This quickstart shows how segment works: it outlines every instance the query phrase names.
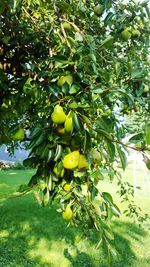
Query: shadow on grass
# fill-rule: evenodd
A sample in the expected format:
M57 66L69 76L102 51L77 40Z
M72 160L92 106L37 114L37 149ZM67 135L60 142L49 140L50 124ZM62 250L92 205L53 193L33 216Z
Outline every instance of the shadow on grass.
M67 229L65 223L53 207L42 208L37 205L30 196L25 196L25 197L4 201L0 207L0 267L51 267L55 266L64 267L108 267L105 253L97 251L95 249L95 242L98 238L95 236L87 241L81 241L80 243L76 243L76 235L80 233L80 230L71 227ZM146 236L146 232L135 225L130 223L120 222L119 221L113 223L115 235L115 239L114 244L120 254L114 259L113 267L122 267L133 266L135 261L138 260L131 247L130 238L142 243L142 238Z

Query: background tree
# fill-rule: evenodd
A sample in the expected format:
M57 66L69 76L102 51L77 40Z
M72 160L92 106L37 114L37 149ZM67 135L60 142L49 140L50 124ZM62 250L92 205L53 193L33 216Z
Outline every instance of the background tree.
M36 168L36 173L31 179L28 186L21 186L20 191L33 191L40 204L45 205L49 202L58 202L63 218L71 224L82 227L85 235L88 233L89 227L98 231L100 240L98 246L102 243L106 246L108 253L108 261L113 251L111 245L112 233L109 227L109 222L113 216L119 216L120 212L111 195L106 192L97 191L98 180L103 179L103 173L107 172L111 180L118 173L115 164L119 157L123 170L126 166L126 156L125 151L128 145L122 143L122 139L129 129L119 122L125 115L137 112L144 115L145 119L140 132L141 146L137 148L143 155L148 168L150 168L150 161L146 152L149 152L150 138L149 110L150 105L149 94L149 62L148 58L149 40L149 17L148 0L141 3L134 1L125 4L121 1L102 0L98 1L58 1L42 1L38 0L30 1L8 1L2 0L0 8L1 17L0 22L1 29L0 36L0 74L1 80L0 93L1 97L0 102L0 142L7 145L11 154L20 142L24 142L26 146L30 151L29 158L24 161L24 165ZM99 205L94 201L99 195ZM138 140L139 134L130 141Z

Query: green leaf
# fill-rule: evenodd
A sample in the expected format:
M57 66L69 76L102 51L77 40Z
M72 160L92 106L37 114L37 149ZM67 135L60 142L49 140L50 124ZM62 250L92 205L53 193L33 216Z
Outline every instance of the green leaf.
M104 6L105 9L109 9L110 8L112 4L112 0L103 0Z
M23 161L23 165L26 167L35 167L35 166L37 162L37 158L35 157L30 157L32 158L28 158Z
M70 13L71 11L71 5L63 1L59 1L59 3L57 0L57 6L63 11L67 13Z
M144 161L148 170L150 170L150 159L146 156L144 156Z
M144 77L146 73L145 70L146 69L135 69L137 70L133 70L131 73L131 78L134 79L140 79Z
M150 145L150 125L149 121L146 125L145 133L146 133L145 137L147 145Z
M54 158L54 161L56 161L61 158L61 157L63 150L62 146L58 144L57 145L56 150Z
M47 158L47 162L50 162L54 157L54 151L53 150L49 150Z
M45 134L46 133L42 132L38 139L35 141L35 146L39 146L46 138Z
M111 208L109 207L107 207L107 217L110 221L113 216L113 212Z
M46 183L45 180L41 179L39 179L37 185L40 190L44 191L46 187Z
M90 146L91 144L91 137L88 131L86 130L85 129L84 135L83 148L83 152L85 153Z
M111 141L107 140L106 141L107 147L107 151L109 155L111 163L114 159L115 155L115 146Z
M40 135L41 130L41 126L38 125L34 127L31 132L30 137L32 139L38 135L39 133Z
M117 145L117 148L118 152L121 162L123 170L125 170L127 165L127 158L125 153L119 145Z
M83 40L83 36L78 32L76 32L75 35L75 41L77 41L82 42Z
M117 204L116 206L113 202L112 204L113 204L111 207L111 209L114 215L118 217L122 214L121 213L118 207L117 208Z
M110 204L113 204L113 199L111 195L107 192L102 192L102 196L104 200Z
M100 94L104 92L104 91L101 87L100 89L100 85L97 86L92 89L92 93L96 94Z
M20 193L28 191L31 189L28 185L24 184L21 184L18 189L17 192L21 192Z
M112 36L107 37L103 42L102 40L101 46L103 46L107 48L111 48L114 42L114 37Z
M130 144L131 143L135 143L135 144L144 140L144 136L143 133L139 133L134 135L129 139Z
M110 231L106 230L105 229L104 234L105 236L108 241L110 241L114 240L114 236L112 231L108 230Z
M97 119L95 123L96 129L101 129L107 132L111 133L113 130L113 124L112 120L108 119L110 118L103 117L101 117Z
M134 103L134 98L131 94L126 92L125 90L121 89L118 88L117 90L115 89L111 90L111 93L119 93L123 95L130 100L133 105Z
M84 129L82 122L80 118L77 114L74 114L72 118L73 119L73 123L75 127L76 130L82 132Z
M69 103L70 108L75 109L79 108L78 107L78 103L75 101L73 101L70 105Z
M40 153L40 158L42 158L43 159L48 157L49 153L49 149L48 145L45 145L45 146L41 154Z
M73 84L70 89L69 92L70 94L74 94L78 92L80 89L80 87L78 85L74 84Z
M43 196L43 206L46 206L48 203L50 198L49 191L48 189L47 189Z
M11 38L12 37L8 36L5 35L2 39L2 40L4 44L8 45L9 42Z
M86 116L80 113L79 112L80 116L81 118L82 116L83 121L89 125L91 124L91 123L90 119Z
M38 203L41 207L42 205L42 193L40 191L36 190L34 190L33 193L33 195L35 199Z
M104 21L104 24L107 25L111 23L111 19L113 18L114 14L111 12L109 12L106 17Z
M96 196L97 196L99 191L98 190L94 185L92 189L91 196L92 200L94 200Z

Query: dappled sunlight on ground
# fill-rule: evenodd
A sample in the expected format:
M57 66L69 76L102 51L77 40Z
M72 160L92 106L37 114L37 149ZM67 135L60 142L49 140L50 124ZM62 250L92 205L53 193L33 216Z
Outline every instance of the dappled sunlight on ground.
M49 264L54 264L55 262L55 266L62 266L69 267L70 265L70 261L63 257L64 255L64 251L65 247L67 248L66 242L64 241L55 241L49 242L49 241L42 238L33 248L31 247L29 252L28 253L29 257L32 258L40 258L42 263ZM61 258L61 263L60 261Z
M31 195L29 195L19 198L7 199L6 194L7 192L7 196L16 190L17 186L21 183L27 182L31 174L31 170L29 171L16 171L17 174L12 178L8 171L0 173L1 194L0 213L1 211L0 222L0 266L3 267L81 267L108 267L104 250L96 250L95 248L98 241L98 236L91 233L90 237L86 240L77 241L77 237L81 235L81 230L73 227L66 227L67 225L63 220L60 214L56 212L55 207L48 206L44 208L42 208L36 203ZM148 248L150 245L150 239L147 232L130 221L123 217L122 220L116 220L113 222L113 226L115 238L112 242L118 251L118 255L114 260L113 267L150 267L150 254ZM102 191L110 191L114 193L114 199L116 196L114 190L114 186L106 181L101 181L100 186ZM147 206L147 197L142 201L146 201ZM5 201L2 201L5 195ZM119 202L118 196L117 201Z

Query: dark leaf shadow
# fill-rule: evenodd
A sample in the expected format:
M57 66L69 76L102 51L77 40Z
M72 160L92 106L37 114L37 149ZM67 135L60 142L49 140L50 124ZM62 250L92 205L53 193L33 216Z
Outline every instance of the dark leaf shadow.
M80 230L73 227L66 228L67 224L62 220L61 215L56 212L55 207L49 207L42 208L34 201L30 195L11 200L6 200L0 207L0 267L50 267L57 266L64 267L68 266L77 267L108 267L106 259L106 254L103 248L97 252L98 257L94 258L88 251L83 249L81 251L79 245L76 241L76 236L82 232ZM113 243L118 252L117 256L113 262L113 267L125 267L134 266L134 262L139 261L133 250L131 244L131 238L142 243L142 239L147 236L147 233L136 225L128 222L115 221L113 224L115 239ZM98 240L96 235L94 234L89 238L88 242L93 248ZM70 265L65 266L64 263L59 262L59 252L62 253L66 260ZM45 254L44 256L37 252L41 243L43 244L42 247ZM76 250L76 254L72 255L70 252L70 247L72 247ZM56 247L56 255L52 255L50 251L54 251L54 247ZM64 251L60 252L62 244L65 246ZM147 267L150 263L150 259L146 259Z

